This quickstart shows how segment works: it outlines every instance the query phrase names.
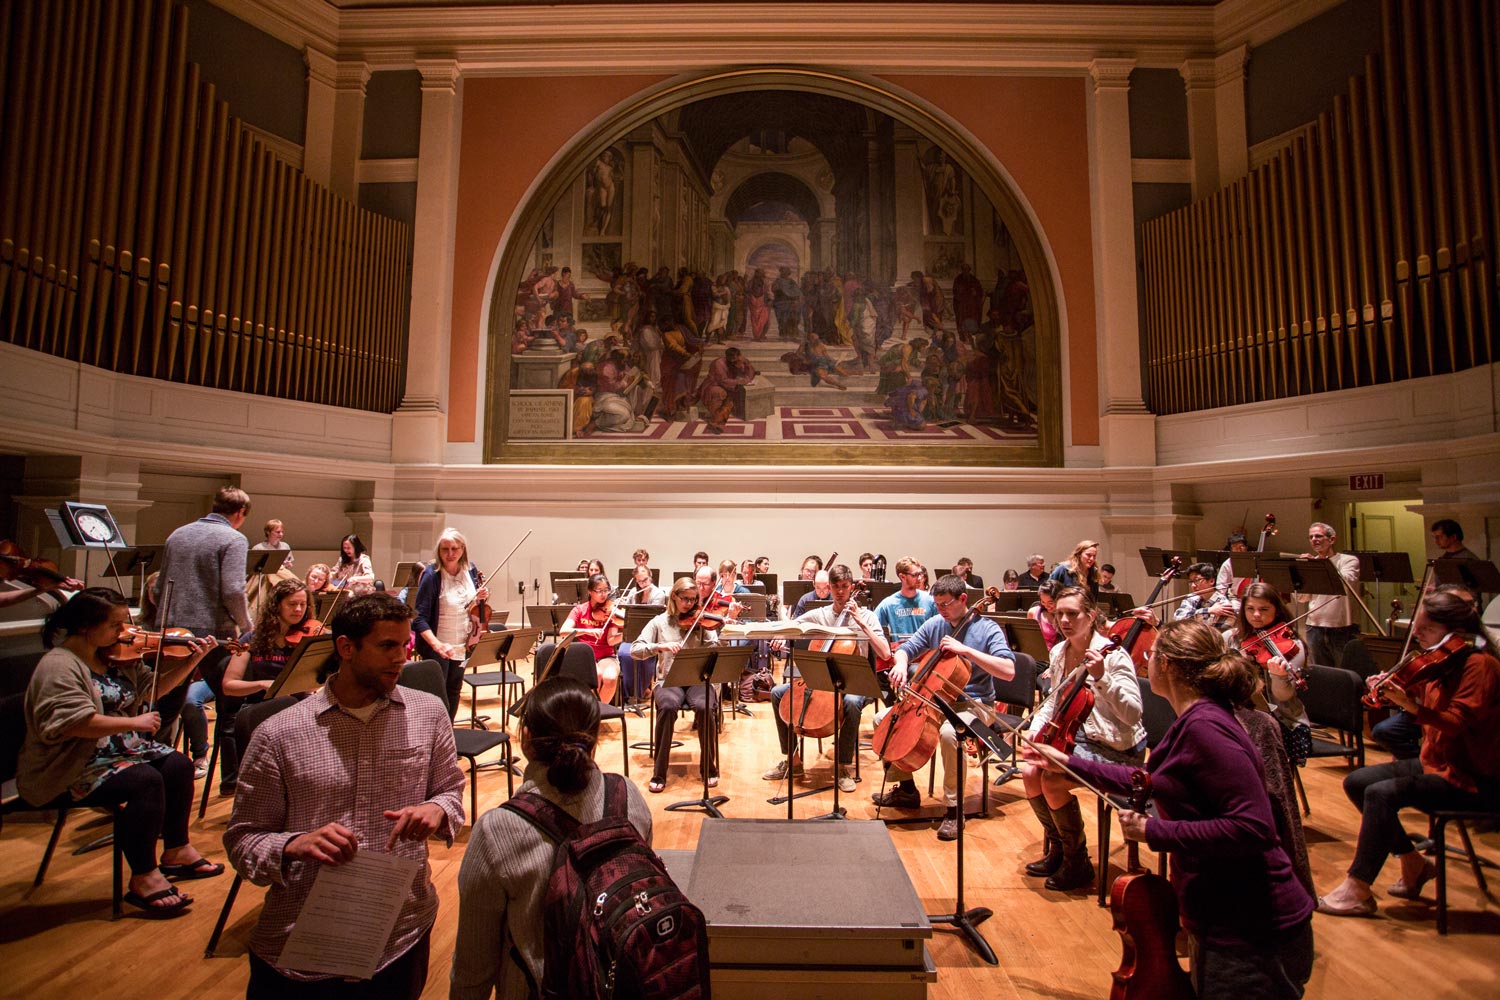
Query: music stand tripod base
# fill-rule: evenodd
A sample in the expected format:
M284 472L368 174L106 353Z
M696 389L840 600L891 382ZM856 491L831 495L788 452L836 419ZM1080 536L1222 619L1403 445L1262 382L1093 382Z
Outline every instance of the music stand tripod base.
M750 660L751 647L737 647L723 648L710 646L683 650L676 655L664 683L668 686L691 687L693 679L703 685L705 694L702 726L700 730L700 753L712 752L716 763L718 731L713 709L712 686L736 682ZM728 795L710 793L708 761L699 760L703 783L703 795L698 799L674 803L665 807L665 811L700 809L713 818L724 818L718 806L730 800Z

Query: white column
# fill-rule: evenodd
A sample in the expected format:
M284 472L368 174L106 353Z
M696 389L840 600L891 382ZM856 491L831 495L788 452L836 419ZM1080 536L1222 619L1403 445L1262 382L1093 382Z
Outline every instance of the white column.
M1092 85L1089 95L1090 190L1092 202L1101 444L1105 465L1155 465L1155 421L1142 402L1129 106L1129 79L1135 60L1123 58L1099 58L1090 63Z
M362 61L340 61L316 49L306 48L304 52L308 86L303 168L310 178L348 199L356 200L357 166L361 152L365 90L370 74L368 66Z
M420 59L422 102L415 219L413 238L413 268L405 392L393 423L392 456L396 463L428 463L441 461L446 438L446 401L450 358L451 298L462 109L460 65L453 59Z
M1242 45L1216 56L1215 61L1215 110L1218 153L1219 185L1224 186L1246 175L1249 169L1248 132L1246 119L1245 70L1248 59L1248 46Z
M1215 61L1210 59L1188 59L1178 68L1186 89L1191 160L1192 199L1201 199L1219 189L1219 139L1216 121L1216 106L1217 98Z

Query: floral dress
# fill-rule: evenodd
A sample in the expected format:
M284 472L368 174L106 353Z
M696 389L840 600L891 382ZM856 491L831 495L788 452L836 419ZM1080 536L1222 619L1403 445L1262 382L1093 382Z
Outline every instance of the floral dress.
M172 748L147 737L138 732L132 731L98 738L94 755L70 788L74 800L84 799L117 772L133 765L159 759L173 752ZM113 667L103 675L91 672L91 678L101 699L104 716L125 717L136 703L136 692L131 682Z

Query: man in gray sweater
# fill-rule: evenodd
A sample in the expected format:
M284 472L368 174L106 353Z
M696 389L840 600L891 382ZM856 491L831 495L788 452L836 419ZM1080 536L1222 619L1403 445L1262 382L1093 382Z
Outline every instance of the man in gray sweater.
M187 627L197 635L236 638L251 627L245 593L245 574L248 540L238 531L250 512L250 497L238 487L221 487L216 493L210 514L172 531L165 544L162 566L155 591L157 610L156 626ZM171 606L167 610L170 621L160 622L161 601L167 580L173 583Z

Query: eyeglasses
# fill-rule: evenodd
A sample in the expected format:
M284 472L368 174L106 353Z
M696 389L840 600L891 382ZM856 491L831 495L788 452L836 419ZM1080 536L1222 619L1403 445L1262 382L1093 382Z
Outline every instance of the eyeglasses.
M940 612L945 612L950 607L961 602L956 599L951 599L945 602L934 601L935 605Z

